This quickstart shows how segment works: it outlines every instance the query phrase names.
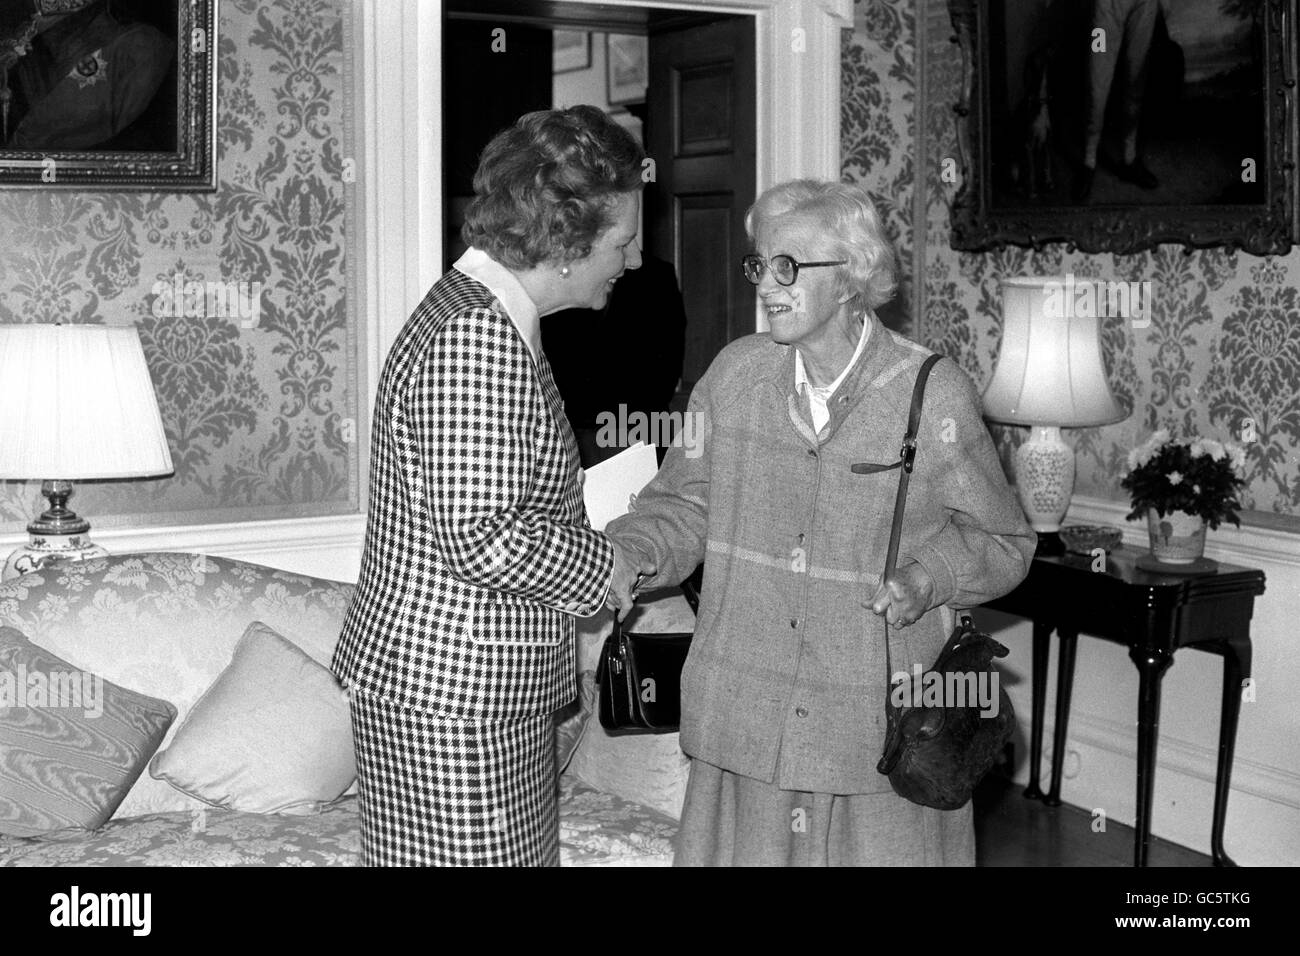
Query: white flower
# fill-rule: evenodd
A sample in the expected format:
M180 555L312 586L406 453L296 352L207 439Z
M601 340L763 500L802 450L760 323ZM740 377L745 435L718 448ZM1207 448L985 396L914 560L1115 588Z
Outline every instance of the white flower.
M1200 494L1200 488L1198 484L1193 484L1192 487L1193 494L1198 495Z
M1207 456L1216 461L1226 459L1227 451L1222 442L1208 438L1197 438L1190 446L1190 452L1193 457Z
M1181 483L1184 477L1177 471L1171 471L1167 477L1171 485L1177 485Z
M1168 431L1161 428L1151 435L1148 440L1131 451L1128 457L1128 463L1131 470L1145 466L1168 439Z
M1239 445L1233 445L1229 450L1231 460L1231 464L1234 470L1241 472L1244 470L1246 462L1246 452L1245 448Z

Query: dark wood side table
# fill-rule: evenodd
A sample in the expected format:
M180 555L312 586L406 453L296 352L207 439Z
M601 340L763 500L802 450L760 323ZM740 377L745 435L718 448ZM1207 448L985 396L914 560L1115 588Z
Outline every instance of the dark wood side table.
M1082 633L1125 645L1139 672L1135 866L1146 866L1149 843L1162 678L1180 647L1193 648L1221 655L1224 659L1220 735L1211 843L1215 865L1235 866L1222 847L1243 680L1250 676L1252 651L1250 625L1255 597L1265 592L1265 576L1261 570L1220 563L1215 573L1196 577L1152 573L1138 569L1134 562L1145 552L1122 546L1107 556L1105 570L1094 571L1092 557L1073 555L1035 557L1028 576L1015 591L985 606L1033 621L1032 708L1030 779L1024 796L1058 806L1078 634ZM1039 768L1043 731L1049 640L1054 629L1061 639L1050 791L1044 796L1039 786Z

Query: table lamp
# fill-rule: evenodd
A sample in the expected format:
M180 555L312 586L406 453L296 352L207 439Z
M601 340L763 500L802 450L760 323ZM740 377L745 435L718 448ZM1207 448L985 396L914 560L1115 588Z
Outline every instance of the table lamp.
M96 480L169 475L173 470L168 444L139 337L135 327L114 328L79 325L0 325L0 479L39 480L50 507L28 526L29 542L9 556L0 581L37 569L50 560L83 560L108 553L89 539L90 524L67 507L73 480Z
M1070 503L1075 477L1075 452L1062 440L1061 427L1089 427L1117 422L1128 416L1113 396L1105 377L1100 342L1100 315L1076 315L1071 296L1066 296L1067 280L1059 278L1019 277L1002 280L1004 328L996 368L983 397L985 417L995 422L1030 426L1032 431L1015 456L1017 494L1031 526L1039 535L1039 553L1064 553L1058 532Z

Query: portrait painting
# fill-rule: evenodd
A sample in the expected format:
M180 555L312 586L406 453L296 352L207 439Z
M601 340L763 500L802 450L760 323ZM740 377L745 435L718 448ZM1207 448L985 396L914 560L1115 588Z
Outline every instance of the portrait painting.
M1294 40L1284 18L1290 13L1284 0L949 0L965 61L967 102L957 104L967 161L954 215L956 248L987 249L1001 243L1032 245L1063 240L1090 252L1131 252L1163 242L1233 246L1260 254L1286 252L1294 238L1294 187L1287 172L1294 157Z
M214 0L0 0L0 186L19 186L191 190L215 188L215 166L211 129L215 75Z

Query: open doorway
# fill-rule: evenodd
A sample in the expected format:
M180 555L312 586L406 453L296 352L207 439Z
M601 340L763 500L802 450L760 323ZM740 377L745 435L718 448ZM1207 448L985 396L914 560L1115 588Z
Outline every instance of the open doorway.
M674 348L662 348L661 333L681 337L678 379L670 407L681 411L690 392L718 352L731 340L755 330L755 292L739 273L739 258L749 249L742 217L756 194L755 28L753 16L526 0L447 0L443 37L445 269L465 250L459 234L479 153L491 136L527 111L589 103L599 107L640 139L654 165L643 197L642 248L674 271L685 315L684 330L674 331L669 309L659 310L654 296L641 297L639 314L618 321L635 325L636 355L610 348L608 337L581 331L600 329L603 316L588 316L583 327L566 315L566 359L552 362L563 393L565 376L628 376L628 365L638 360L673 362ZM569 409L576 428L580 415ZM559 368L570 362L577 372Z

